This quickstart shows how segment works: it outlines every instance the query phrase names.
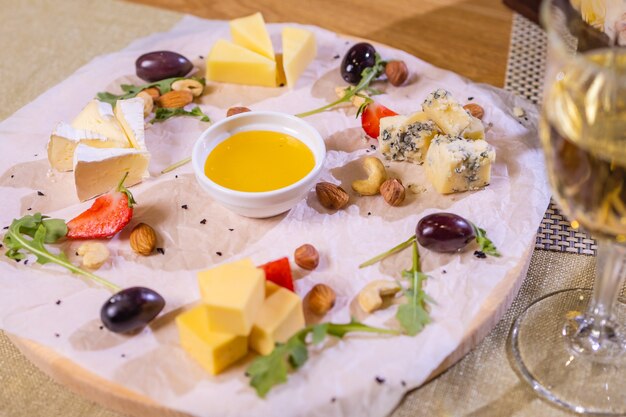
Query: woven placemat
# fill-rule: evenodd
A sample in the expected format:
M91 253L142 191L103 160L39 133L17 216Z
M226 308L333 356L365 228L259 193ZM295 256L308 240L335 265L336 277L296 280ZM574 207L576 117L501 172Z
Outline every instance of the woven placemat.
M518 14L514 14L508 62L504 88L527 99L536 104L541 102L547 51L547 41L546 34L540 26ZM535 248L540 249L558 251L589 255L595 255L597 247L595 240L582 231L572 229L568 221L552 201L538 230Z

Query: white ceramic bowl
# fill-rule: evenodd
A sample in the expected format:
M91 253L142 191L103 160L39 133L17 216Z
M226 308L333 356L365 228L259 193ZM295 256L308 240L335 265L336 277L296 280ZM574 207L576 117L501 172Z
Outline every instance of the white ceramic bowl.
M226 118L208 128L199 138L195 144L192 153L192 163L194 172L198 182L209 195L224 206L236 213L246 217L263 218L277 215L290 209L305 196L308 191L314 186L324 162L326 151L324 140L318 132L309 124L300 118L290 115L276 112L262 111L255 111L240 114ZM209 179L205 174L204 167L207 157L217 145L236 133L251 130L275 131L288 134L300 140L313 152L315 164L312 170L302 179L286 187L266 192L245 192L233 190L222 186Z

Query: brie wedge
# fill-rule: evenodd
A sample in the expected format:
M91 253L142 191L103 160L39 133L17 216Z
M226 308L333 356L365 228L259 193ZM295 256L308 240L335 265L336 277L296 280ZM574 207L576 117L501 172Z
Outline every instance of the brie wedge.
M128 176L124 182L124 186L131 186L140 182L148 176L148 168L150 156L146 150L123 148L95 148L81 143L75 149L73 162L74 176L77 195L80 200L84 201L114 189L118 184L124 175L128 172Z
M144 112L143 114L144 103L143 99L139 97L123 100L118 100L116 104L114 113L128 139L128 140L133 148L141 150L146 150L145 142L144 121Z
M98 133L85 130L74 129L71 125L62 122L58 124L52 133L48 142L47 149L48 157L51 167L59 171L71 171L73 167L73 157L76 146L80 143L97 148L109 148L117 146L117 143Z
M115 147L123 148L127 148L131 146L125 133L114 115L112 107L109 103L100 101L94 99L81 111L71 124L75 129L91 131L103 135L111 141L116 143Z

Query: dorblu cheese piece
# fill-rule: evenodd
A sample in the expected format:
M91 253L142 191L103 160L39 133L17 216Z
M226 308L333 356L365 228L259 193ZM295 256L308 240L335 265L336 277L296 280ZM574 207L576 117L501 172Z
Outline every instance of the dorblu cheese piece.
M472 140L446 135L439 135L432 140L426 158L426 173L433 186L439 193L446 194L478 189L490 184L491 164L495 162L495 151L485 140Z
M241 336L225 333L209 332L208 317L208 311L206 306L201 305L177 316L176 321L181 345L189 355L214 376L247 354L248 348L248 341L246 336Z
M59 171L71 171L73 168L73 160L75 149L79 143L98 148L106 148L115 147L119 144L96 132L76 129L66 123L59 123L52 133L47 146L48 159L52 167Z
M317 53L315 38L314 34L307 30L290 27L285 27L282 31L282 45L283 49L282 60L287 86L293 87L300 76L314 59Z
M117 144L113 147L126 148L131 146L128 139L121 126L115 117L112 107L109 103L99 101L94 99L85 107L73 121L71 125L76 129L95 132L104 136Z
M115 189L126 172L129 172L124 184L128 187L141 182L145 177L150 158L149 153L141 150L129 148L96 148L80 143L75 149L73 163L74 175L76 190L79 199L83 201Z
M268 34L262 14L258 12L252 15L235 19L230 21L230 25L231 35L235 44L261 55L271 60L275 60L274 51L269 34Z
M145 142L144 121L143 111L144 103L143 99L139 97L123 100L117 100L114 113L133 148L141 150L146 150Z
M419 164L423 163L431 140L439 131L433 121L429 120L425 113L421 112L417 112L410 116L394 116L381 119L379 142L381 153L388 159L396 161L405 161L414 162Z
M463 131L468 128L472 120L468 112L451 96L450 92L443 89L439 89L429 94L422 105L423 110L429 119L433 120L444 133L453 136L460 136Z
M294 334L303 328L305 324L302 306L302 302L299 296L295 293L270 282L266 282L266 297L262 307L256 317L254 323L250 336L249 342L250 348L263 355L271 353L275 346L276 342L284 343Z
M462 137L467 139L480 140L485 139L485 133L484 126L480 119L475 117L471 116L471 121L467 128L462 131Z
M265 296L265 276L263 270L255 267L249 259L243 260L218 266L209 270L198 272L198 279L202 300L209 312L208 319L209 330L217 332L225 332L245 336L249 334L255 319L263 304Z
M230 83L275 87L277 78L276 62L273 60L227 41L223 40L217 40L207 58L207 67L206 76L208 80Z

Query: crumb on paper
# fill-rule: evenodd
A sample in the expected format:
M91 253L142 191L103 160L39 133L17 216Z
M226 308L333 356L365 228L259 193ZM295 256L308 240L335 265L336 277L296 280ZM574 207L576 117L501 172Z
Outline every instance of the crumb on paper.
M515 117L519 118L524 117L526 113L525 112L523 108L519 107L514 107L513 109L513 113Z
M409 183L407 186L408 189L414 194L418 194L426 192L426 187L422 185L414 183Z

